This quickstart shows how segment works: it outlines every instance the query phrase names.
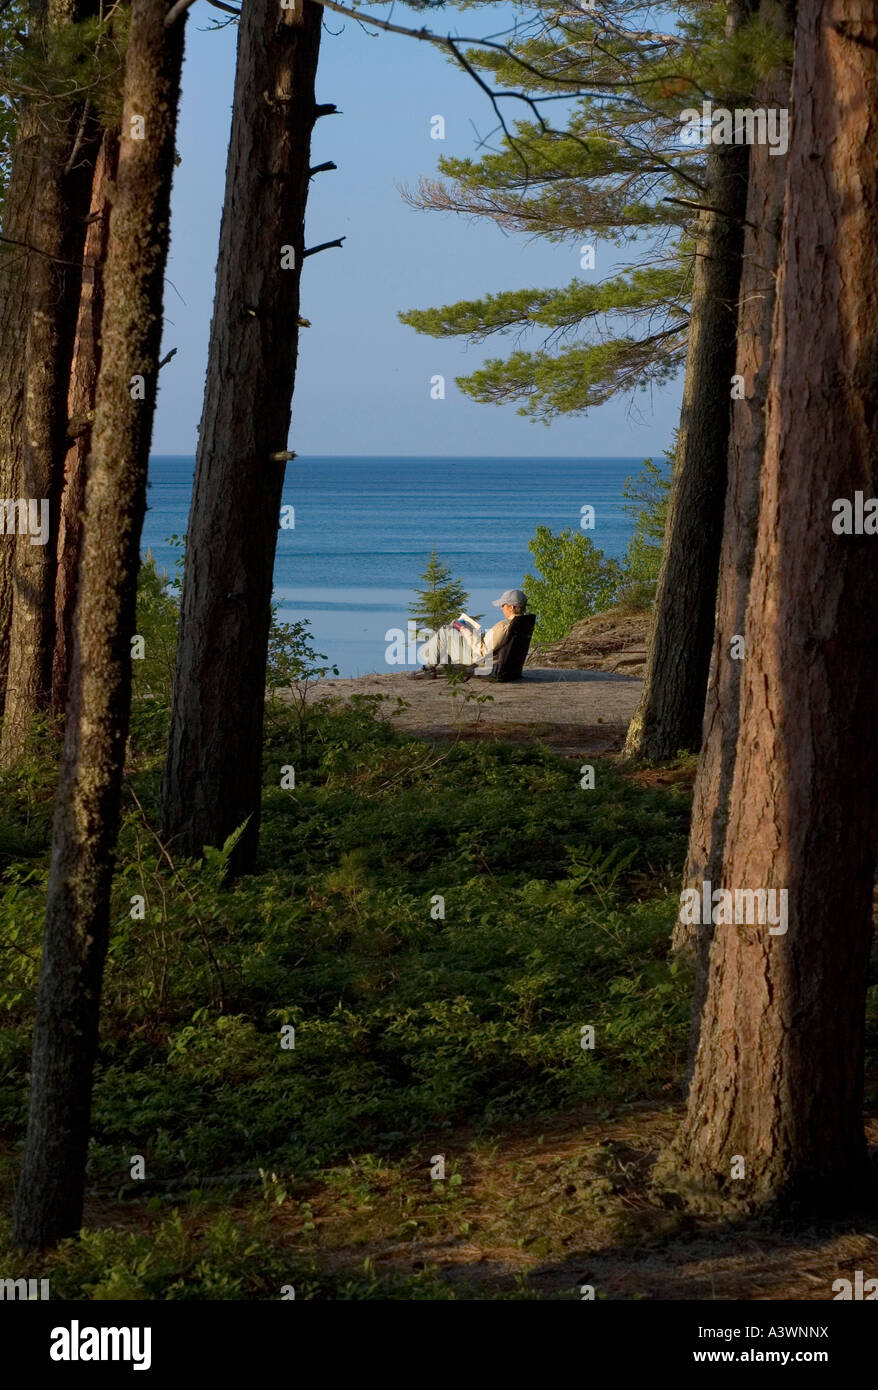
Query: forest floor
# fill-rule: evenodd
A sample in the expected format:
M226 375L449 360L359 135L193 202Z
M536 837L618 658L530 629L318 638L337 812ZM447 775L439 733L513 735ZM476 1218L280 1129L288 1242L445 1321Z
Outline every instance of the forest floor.
M38 1260L12 1248L10 1213L27 1113L29 1061L50 853L57 745L51 728L40 734L26 767L0 773L0 1278L50 1277L52 1299L279 1300L291 1284L297 1299L580 1300L584 1284L604 1299L832 1300L835 1279L878 1276L878 1213L834 1223L702 1213L652 1181L656 1160L679 1123L692 991L687 964L667 955L686 849L695 758L632 767L598 754L590 787L569 759L586 751L584 706L538 721L517 700L636 699L640 682L621 670L549 666L550 659L618 663L618 622L579 636L577 648L539 654L545 678L481 693L485 683L404 682L403 708L360 681L345 700L270 701L266 713L260 858L253 873L227 881L227 845L193 861L172 859L156 835L176 619L153 601L137 612L148 655L137 667L93 1099L84 1231ZM878 953L867 988L864 1119L878 1153ZM494 710L522 731L491 740L479 730ZM591 727L603 736L625 732L597 709ZM429 699L446 711L444 725L423 718ZM398 726L415 709L419 738ZM463 738L448 716L459 703ZM536 732L549 723L554 747Z
M760 1218L725 1219L670 1207L649 1185L649 1173L660 1145L670 1139L683 1111L677 1100L661 1097L632 1105L610 1118L579 1113L515 1127L492 1136L455 1134L456 1159L448 1182L431 1181L421 1151L408 1162L354 1160L284 1194L278 1204L254 1218L252 1199L222 1205L243 1235L255 1234L276 1262L287 1251L292 1268L306 1269L320 1291L310 1296L361 1297L362 1280L371 1281L371 1297L580 1299L587 1284L598 1299L830 1301L837 1278L878 1277L878 1219L770 1224ZM154 1199L151 1213L144 1203L88 1202L85 1224L147 1233L156 1216ZM192 1246L210 1255L211 1205L187 1211L183 1205L183 1227ZM878 1146L878 1115L865 1123L871 1146ZM438 1134L432 1151L448 1148L448 1137Z

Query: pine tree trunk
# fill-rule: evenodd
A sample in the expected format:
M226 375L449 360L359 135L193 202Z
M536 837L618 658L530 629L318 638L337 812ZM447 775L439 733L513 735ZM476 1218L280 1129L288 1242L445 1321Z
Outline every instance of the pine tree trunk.
M19 117L10 178L3 207L3 233L10 243L0 245L0 499L22 497L22 428L25 346L27 324L28 268L31 259L23 248L31 243L33 213L40 174L40 124L38 110L31 104L24 107ZM3 534L0 538L0 714L5 700L12 615L15 559L15 535Z
M878 539L832 532L834 499L878 495L878 392L875 291L878 280L878 147L873 120L878 101L878 49L872 0L800 0L792 101L794 111L758 526L747 616L747 649L741 676L740 723L722 878L728 887L788 890L788 931L772 937L760 926L719 926L714 934L701 1035L677 1153L685 1181L697 1190L817 1207L847 1206L860 1200L869 1175L862 1121L864 1007L878 816L878 747L872 734L878 698ZM730 1177L736 1155L745 1165L744 1177Z
M79 1229L81 1221L93 1069L97 1046L101 986L108 936L110 889L118 826L120 790L130 706L130 641L134 628L140 533L145 509L147 468L156 388L183 30L182 20L165 30L166 0L133 0L125 85L118 174L110 221L103 327L103 347L92 440L65 740L57 795L43 953L33 1045L29 1121L15 1208L15 1240L25 1248L42 1248ZM144 139L132 138L132 116L145 118ZM146 399L131 389L134 376L145 378Z
M279 8L275 0L253 0L244 7L239 34L235 96L206 387L187 540L179 647L163 794L164 835L181 854L199 856L205 844L220 845L242 822L249 821L232 863L240 871L253 863L257 845L261 787L261 754L270 609L284 463L275 457L287 449L298 340L299 295L311 132L317 114L313 97L323 9L307 0L301 15ZM285 247L294 249L295 268L284 268Z
M760 483L765 443L765 416L787 165L786 157L772 153L767 145L755 144L751 150L735 373L745 380L746 396L733 402L716 627L704 717L702 750L696 775L687 862L683 879L684 887L698 887L705 881L718 882L722 863L730 792L737 746L741 661L731 655L733 637L745 635L745 619L756 536ZM693 1025L696 1029L702 1006L712 926L697 927L679 920L671 937L674 952L696 947L696 977L693 1004ZM755 105L768 108L790 109L790 70L785 68L759 85ZM795 26L795 0L761 0L760 18L790 39Z
M52 713L62 717L67 699L76 593L76 584L85 497L86 464L90 447L97 378L100 365L100 332L103 301L103 268L106 255L109 218L108 188L115 174L119 138L115 132L104 131L95 169L83 259L82 285L66 412L71 430L65 461L58 530L55 588L55 640L52 671Z
M9 767L21 756L33 716L49 706L54 628L54 591L57 526L67 429L67 391L81 281L81 263L93 166L97 151L96 126L83 102L42 102L39 112L40 134L34 154L39 167L30 218L30 244L37 249L28 256L23 365L21 496L48 503L49 542L33 545L28 534L16 536L7 680L0 751L0 762ZM45 29L49 35L92 12L92 5L49 0Z
M748 174L747 145L712 145L708 155L705 204L719 211L699 213L684 387L664 545L641 698L626 736L626 758L665 760L681 750L699 749L716 613L716 594L729 447L731 377L735 368L735 345ZM752 13L756 0L730 0L726 33L732 34Z

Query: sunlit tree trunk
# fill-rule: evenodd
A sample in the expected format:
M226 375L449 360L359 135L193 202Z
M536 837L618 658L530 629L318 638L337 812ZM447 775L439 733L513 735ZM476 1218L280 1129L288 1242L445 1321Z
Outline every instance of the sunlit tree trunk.
M729 446L731 378L733 374L748 175L748 146L731 144L710 146L704 204L712 210L699 213L683 395L663 553L641 697L627 734L625 757L665 760L681 750L699 748L715 620L717 580ZM729 0L726 31L730 36L752 15L757 0Z
M765 926L717 925L711 950L707 993L686 1116L676 1146L678 1178L696 1190L746 1199L839 1208L861 1201L869 1174L862 1120L864 1009L878 815L878 744L872 735L878 699L878 536L834 533L834 501L878 494L878 134L878 49L872 0L799 0L792 102L793 120L763 469L740 690L740 724L720 885L735 889L774 889L788 893L788 930L771 936Z
M81 265L94 163L98 147L98 128L87 101L57 98L37 103L39 133L32 150L37 167L29 216L28 252L24 301L25 328L23 337L20 495L47 505L49 528L47 543L33 544L27 533L16 536L6 685L0 761L9 766L21 755L33 716L49 707L54 636L54 592L57 528L67 430L67 392L81 283ZM95 11L91 0L49 0L42 32L48 49L56 40L56 35Z
M787 161L764 144L754 144L751 153L735 371L746 394L733 400L728 479L721 555L717 621L705 710L703 743L695 783L688 855L684 878L685 888L718 880L722 865L729 797L737 747L741 662L733 653L735 639L745 637L745 617L755 545L760 483L765 443L765 418ZM696 1030L702 1004L712 926L678 922L671 942L675 952L698 945L692 1023ZM758 87L756 103L767 108L790 109L790 70L785 67ZM759 17L789 39L795 24L795 0L762 0Z
M92 438L66 728L57 796L42 961L33 1044L28 1126L15 1207L15 1240L23 1248L44 1247L77 1230L81 1222L94 1060L96 1055L102 978L108 938L111 878L118 830L121 779L130 708L130 640L134 630L137 577L160 344L174 143L183 41L182 20L165 29L165 0L133 0L125 83L119 165L110 220L101 361ZM134 118L143 118L143 138L133 138ZM145 393L135 388L142 377Z
M79 556L85 496L86 465L90 446L100 354L100 335L103 300L103 267L106 254L109 218L108 188L114 176L118 149L118 134L105 130L95 168L83 260L82 284L67 403L69 433L59 514L54 602L55 606L51 711L56 715L63 715L67 696Z
M22 417L23 413L25 345L28 316L28 269L31 259L26 248L31 244L33 218L40 171L41 125L37 103L33 100L23 103L18 119L11 171L3 208L3 236L8 239L0 246L0 499L22 497ZM14 535L0 535L0 714L5 698L13 601L16 545ZM32 11L32 27L38 31L45 17L45 3ZM30 44L37 42L32 34Z

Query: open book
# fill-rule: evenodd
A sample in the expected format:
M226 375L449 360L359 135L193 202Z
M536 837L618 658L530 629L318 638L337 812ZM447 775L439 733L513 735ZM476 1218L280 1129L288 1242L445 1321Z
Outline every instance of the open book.
M481 628L479 623L468 615L462 612L457 619L458 622L463 622L469 625L477 632L481 632Z

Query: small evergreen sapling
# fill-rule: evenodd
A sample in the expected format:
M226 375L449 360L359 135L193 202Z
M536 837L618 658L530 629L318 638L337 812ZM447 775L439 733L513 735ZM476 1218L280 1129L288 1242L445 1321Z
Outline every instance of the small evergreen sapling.
M424 624L434 631L457 618L461 611L465 611L469 597L462 581L452 578L451 569L440 561L435 546L431 552L427 567L421 577L427 587L416 591L418 601L409 607L410 614L420 624ZM471 615L478 618L482 615Z

